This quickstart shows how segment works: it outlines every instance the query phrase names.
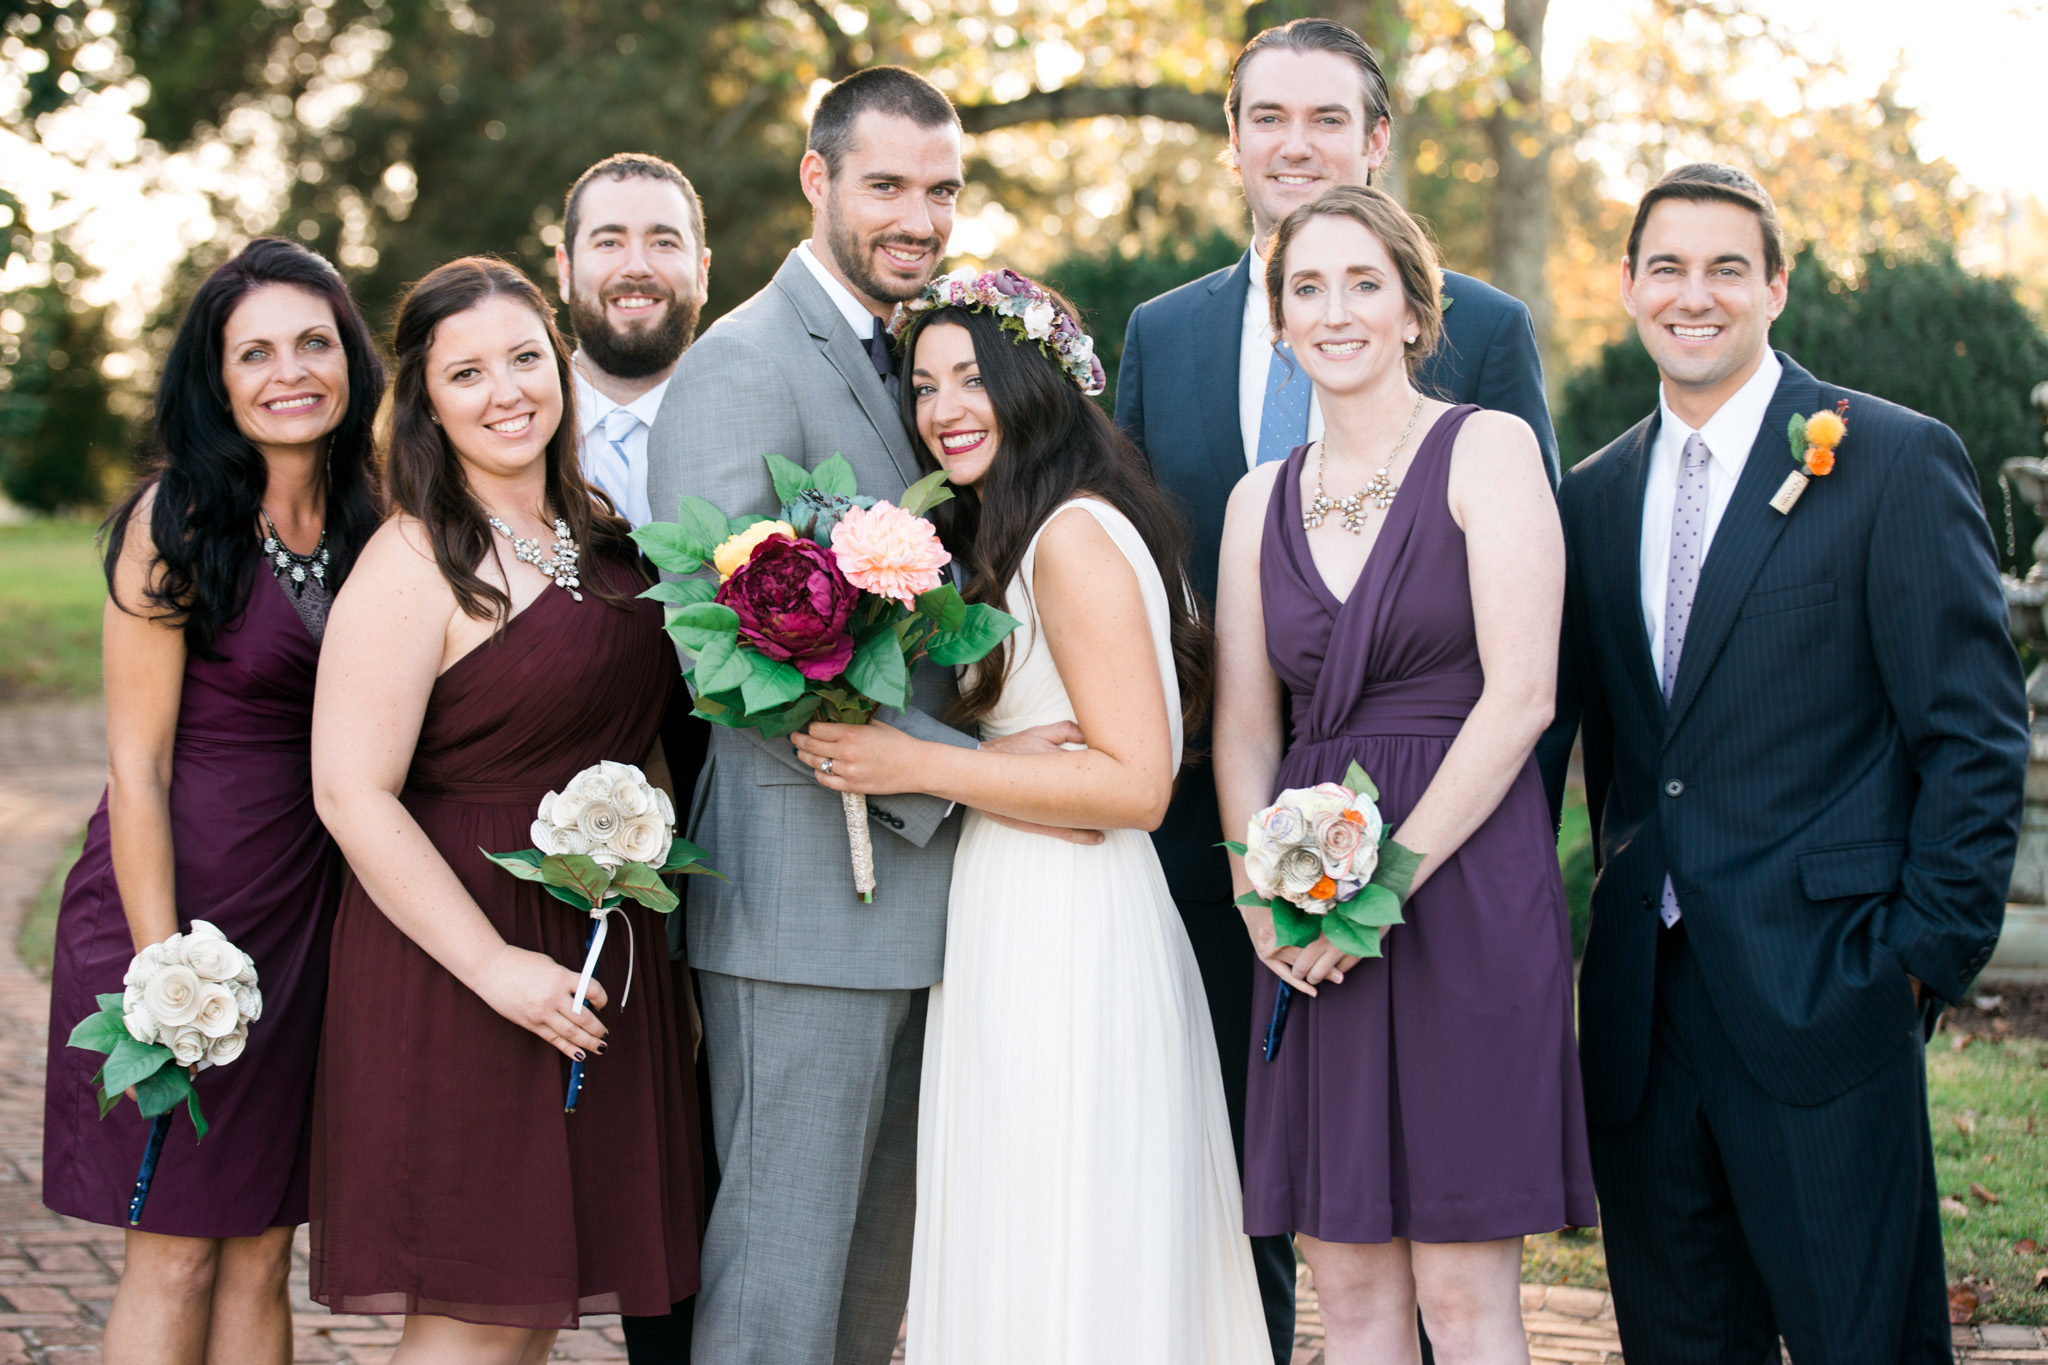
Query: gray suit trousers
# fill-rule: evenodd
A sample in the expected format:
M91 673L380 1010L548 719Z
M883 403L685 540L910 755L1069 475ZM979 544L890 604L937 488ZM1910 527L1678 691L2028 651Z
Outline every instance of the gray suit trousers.
M720 1186L706 1237L694 1327L693 1365L887 1365L906 1309L914 1218L917 1109L928 995L927 989L860 989L779 983L712 972L699 972Z

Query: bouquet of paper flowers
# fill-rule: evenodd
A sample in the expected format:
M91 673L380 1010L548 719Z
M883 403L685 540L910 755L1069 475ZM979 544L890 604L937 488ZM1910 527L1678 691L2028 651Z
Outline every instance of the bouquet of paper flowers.
M667 604L667 630L692 661L685 667L699 715L718 724L782 737L815 720L851 724L869 722L878 706L906 707L912 670L922 660L953 666L976 663L1017 626L1016 619L986 604L967 605L942 572L950 557L924 513L952 496L940 471L916 482L897 504L858 495L851 466L837 454L811 472L773 453L766 458L780 510L776 519L752 515L729 519L701 497L683 496L675 523L651 523L634 530L634 538L657 568L685 576L714 568L717 581L696 576L662 583L642 595ZM865 796L841 793L857 896L871 902L875 883Z
M571 1013L580 1014L606 938L608 916L630 900L665 914L681 903L661 878L678 872L719 875L700 865L704 850L674 835L675 811L667 793L650 783L636 765L604 761L580 771L562 791L545 793L530 831L535 847L485 856L520 879L541 883L550 894L589 915L591 922ZM583 1080L583 1062L573 1061L564 1110L574 1113ZM633 946L629 928L629 969L622 1005L630 995Z
M1361 958L1381 957L1381 929L1402 922L1401 910L1421 856L1392 840L1377 806L1378 791L1365 772L1353 762L1343 782L1282 791L1275 802L1252 817L1244 844L1226 840L1224 846L1242 858L1255 891L1239 897L1237 904L1270 908L1279 945L1303 948L1322 935L1343 952ZM1291 989L1282 982L1267 1033L1265 1052L1269 1061L1277 1048Z
M262 1001L255 964L209 922L195 919L189 928L135 954L125 975L123 993L98 995L99 1010L78 1023L67 1044L106 1054L108 1060L93 1077L103 1118L132 1086L141 1114L154 1120L129 1206L129 1224L138 1225L176 1105L183 1101L199 1139L208 1132L189 1070L234 1062L246 1048L249 1025L261 1016Z

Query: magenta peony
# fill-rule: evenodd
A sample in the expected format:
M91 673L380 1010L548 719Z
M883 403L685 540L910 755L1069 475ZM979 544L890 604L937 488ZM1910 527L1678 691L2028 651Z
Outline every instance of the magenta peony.
M807 678L817 681L833 679L849 665L855 644L846 626L859 594L834 561L834 554L810 540L777 535L764 540L718 589L714 600L739 615L739 635L769 658L790 663Z
M930 522L885 501L868 508L846 511L833 530L832 551L844 576L857 588L913 607L917 595L938 587L942 581L941 569L951 560Z

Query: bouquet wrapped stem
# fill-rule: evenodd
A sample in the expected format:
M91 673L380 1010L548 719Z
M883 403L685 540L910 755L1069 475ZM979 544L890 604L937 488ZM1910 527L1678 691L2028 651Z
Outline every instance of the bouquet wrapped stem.
M872 903L875 886L873 847L868 822L867 798L858 792L841 792L841 800L849 841L855 890L861 902Z

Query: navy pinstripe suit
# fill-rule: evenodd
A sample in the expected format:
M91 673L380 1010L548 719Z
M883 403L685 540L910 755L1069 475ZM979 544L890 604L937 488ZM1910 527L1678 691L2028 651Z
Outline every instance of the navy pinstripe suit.
M1543 748L1554 801L1573 729L1582 727L1587 791L1600 867L1580 988L1580 1048L1617 1315L1630 1364L1774 1362L1781 1332L1799 1363L1949 1360L1939 1227L1925 1114L1921 1021L1909 975L1938 1000L1957 1001L1996 943L2014 854L2025 770L2027 710L1973 470L1956 435L1929 417L1821 382L1783 356L1785 371L1703 566L1671 702L1662 699L1640 608L1639 545L1655 414L1565 476L1559 494L1569 560L1557 723ZM1846 399L1849 430L1832 474L1814 480L1788 516L1767 505L1792 466L1785 424ZM1662 930L1656 908L1668 871L1684 914L1676 930Z

